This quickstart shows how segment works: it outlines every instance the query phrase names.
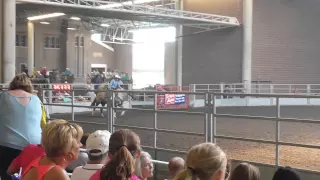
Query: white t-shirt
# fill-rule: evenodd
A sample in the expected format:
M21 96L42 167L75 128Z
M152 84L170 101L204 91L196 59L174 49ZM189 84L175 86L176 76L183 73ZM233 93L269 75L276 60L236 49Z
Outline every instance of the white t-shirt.
M104 165L105 164L85 164L87 165L77 167L73 172L71 178L71 180L89 180L90 178L96 171L101 169Z

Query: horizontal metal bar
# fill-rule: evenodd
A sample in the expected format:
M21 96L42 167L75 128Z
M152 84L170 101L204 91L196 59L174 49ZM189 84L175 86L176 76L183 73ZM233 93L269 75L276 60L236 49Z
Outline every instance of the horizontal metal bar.
M274 117L256 116L241 115L223 114L214 114L215 117L224 117L238 119L239 117L239 119L243 118L247 119L260 120L272 121L276 121L277 119L282 122L292 122L307 123L320 124L320 120L305 119L289 118L278 118Z
M61 104L47 103L43 103L43 105L48 106L56 106L67 107L71 107L86 108L90 109L94 108L98 108L107 109L107 107L97 106L85 106L77 105L65 104Z
M107 125L107 123L91 122L82 121L78 121L74 120L76 121L71 121L73 122L81 124L88 124L101 125Z
M156 164L167 165L169 164L169 162L156 160L152 160L150 161Z
M183 111L179 111L163 110L157 110L151 109L135 108L125 108L117 107L112 109L118 110L133 111L144 111L151 112L166 113L181 114L196 115L203 115L206 113L204 112L195 112Z
M230 136L217 135L214 137L220 139L235 140L251 142L259 143L270 144L276 145L277 143L274 141L259 139L246 138ZM294 143L279 141L278 145L287 146L301 147L308 148L316 149L320 149L320 146L318 145L312 145L306 144Z
M157 129L146 127L134 126L124 125L114 124L114 127L126 128L133 129L142 130L153 131L155 130L157 132L163 132L175 134L177 134L192 135L197 136L204 136L204 133L191 132L181 131L173 130L163 129L157 128Z
M161 148L156 148L149 146L142 146L144 145L140 146L145 149L158 150L156 151L168 152L172 153L185 154L188 152L186 151L182 151L169 149Z

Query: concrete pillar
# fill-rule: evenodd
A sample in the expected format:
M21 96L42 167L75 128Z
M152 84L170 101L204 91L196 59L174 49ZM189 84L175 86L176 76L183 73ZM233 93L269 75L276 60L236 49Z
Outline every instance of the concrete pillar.
M2 37L3 31L3 1L0 1L0 83L3 83L3 71L2 67L3 61L2 62L3 58L2 50L3 46L3 41Z
M34 26L33 22L29 21L28 24L28 74L31 75L32 75L32 70L35 66L34 59Z
M183 47L183 41L182 37L183 33L183 27L182 25L178 25L177 27L176 25L176 37L180 37L177 39L176 40L176 75L177 79L176 82L178 86L182 86L182 61L183 57L182 53ZM178 1L177 0L176 9L183 10L183 4L182 0Z
M245 82L245 87L246 93L250 93L251 89L252 68L252 29L253 9L253 0L243 0L243 53L242 72L242 80L244 84Z
M68 20L62 20L61 24L60 25L60 59L59 66L58 68L63 70L64 71L67 67L68 63L67 54L68 54L67 52L68 32ZM73 40L72 38L70 43L73 45L72 47L74 47L74 38ZM73 67L68 67L72 70L75 70L71 68ZM75 59L70 60L73 61L75 61Z
M3 56L3 62L2 66L3 72L3 82L6 83L10 82L14 77L16 72L16 50L15 46L16 36L16 6L15 1L11 0L2 0L3 2L3 7L2 11L3 15L3 41L2 45L3 49L2 48Z

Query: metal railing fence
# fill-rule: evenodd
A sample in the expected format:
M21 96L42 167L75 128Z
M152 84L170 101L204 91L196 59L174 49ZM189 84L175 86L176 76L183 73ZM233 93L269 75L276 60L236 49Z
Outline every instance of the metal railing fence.
M113 99L107 102L107 107L103 107L109 111L106 121L108 125L108 129L111 133L115 131L115 128L127 128L135 130L142 130L154 132L154 142L152 146L143 146L143 148L158 151L162 151L183 154L187 152L177 149L169 149L157 147L157 133L162 132L177 134L197 136L205 137L205 142L211 142L216 143L217 139L236 140L267 144L271 144L276 146L276 151L275 166L280 166L280 155L279 146L290 146L308 148L320 149L320 145L315 145L298 143L294 143L281 141L280 136L281 127L280 122L296 122L305 123L320 124L320 121L311 119L307 119L285 118L281 117L279 100L282 98L313 98L320 99L320 96L314 95L298 95L260 94L253 94L233 93L228 95L238 96L242 95L248 97L252 96L257 97L267 97L276 99L276 113L274 117L241 115L227 114L223 114L217 113L216 97L226 95L223 93L214 93L208 92L204 93L198 92L183 92L184 94L195 95L201 95L205 96L204 100L205 106L205 110L202 112L176 111L166 110L157 110L157 97L166 93L166 92L151 91L147 92L154 94L154 105L152 109L130 108L123 108L115 107L114 97L116 92L133 93L140 93L144 91L129 90L131 91L120 90L122 91L111 91ZM276 136L274 140L268 140L249 138L230 136L217 135L217 117L224 117L240 119L242 118L253 119L257 119L267 121L272 121L276 122ZM193 114L202 115L205 126L202 133L172 130L160 128L157 126L158 122L158 114L159 112L186 114ZM145 127L117 124L113 116L114 110L139 111L144 112L146 111L153 112L153 128ZM71 105L45 103L44 105L71 107L72 109L72 120L74 120L74 108L80 107L85 108L90 108L87 106L74 105L72 101ZM170 92L170 94L181 94L181 92ZM42 89L42 92L53 90L51 89ZM74 90L72 90L72 99L74 99ZM85 122L95 124L94 122ZM156 153L154 158L157 159Z

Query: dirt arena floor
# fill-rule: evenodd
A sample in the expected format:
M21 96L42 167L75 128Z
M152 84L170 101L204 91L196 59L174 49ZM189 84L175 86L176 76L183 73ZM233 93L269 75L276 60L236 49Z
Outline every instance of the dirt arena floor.
M276 123L271 121L243 119L221 118L217 118L217 134L231 136L271 140L275 140ZM251 143L242 141L226 140L221 140L216 141L228 154L229 158L258 162L271 164L275 164L275 146L258 143ZM316 170L320 170L320 150L285 146L280 146L280 164L305 169ZM281 141L308 144L320 145L320 124L281 122ZM204 116L200 115L173 114L165 113L158 113L158 128L183 131L187 131L204 133ZM199 143L204 142L204 138L193 136L158 132L157 147L178 150L187 150L192 146ZM320 106L288 106L286 107L281 107L281 117L285 117L309 119L320 119ZM216 109L218 113L245 115L264 116L274 117L276 113L275 107L220 107ZM128 111L125 115L116 120L116 124L149 127L153 128L153 113L147 112ZM90 109L84 112L75 114L75 120L82 122L92 122L107 123L107 115L105 112L105 118L101 118L97 110L95 116L91 116ZM134 130L140 135L143 145L152 146L154 141L153 132L141 130ZM96 125L84 123L80 123L86 132L91 132L98 129L106 129L107 125ZM171 153L157 152L157 159L167 161L171 156L177 155ZM50 118L59 118L71 120L71 114L52 114ZM189 110L192 111L203 111L202 108Z

